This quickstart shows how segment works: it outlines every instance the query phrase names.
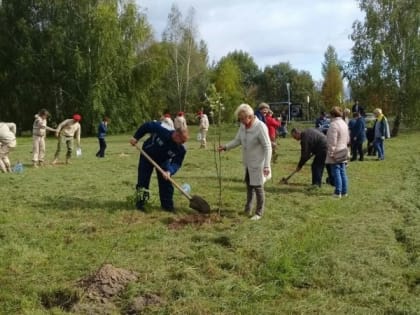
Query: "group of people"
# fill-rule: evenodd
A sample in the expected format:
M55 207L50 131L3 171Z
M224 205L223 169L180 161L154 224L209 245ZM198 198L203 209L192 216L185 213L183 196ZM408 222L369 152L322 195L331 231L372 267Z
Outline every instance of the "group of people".
M46 153L46 140L47 131L54 132L58 140L57 146L52 164L57 164L59 159L60 153L64 147L66 151L66 158L65 163L70 165L75 141L78 149L81 147L80 139L81 135L81 127L80 122L82 118L78 113L74 114L72 118L66 119L59 124L56 128L52 128L47 125L47 121L50 114L47 109L41 109L34 117L32 132L32 164L35 169L44 165ZM16 147L16 124L12 123L0 122L0 170L5 173L12 172L12 169L9 157L9 153L12 148ZM105 152L106 147L105 136L109 119L105 117L98 127L98 136L100 148L97 154L98 157L103 157Z
M271 162L275 162L272 158L276 148L276 133L272 131L278 129L280 123L280 119L273 118L268 104L262 102L255 111L249 104L240 104L234 113L240 124L235 137L227 143L218 147L219 152L232 150L238 146L242 146L242 158L244 169L244 177L246 188L246 199L243 212L253 220L258 220L263 217L265 205L265 197L264 184L271 176ZM363 137L355 131L360 129L360 112L354 113L354 119L350 125L354 125L354 129L350 129L345 119L345 112L339 107L335 105L330 112L331 119L326 134L316 128L310 128L302 131L295 128L291 131L293 138L301 142L301 156L295 171L301 170L304 164L313 156L312 171L312 187L321 187L323 172L326 165L330 182L334 187L333 198L341 198L348 195L348 180L346 170L349 153L348 146L352 140L357 141ZM173 197L173 188L167 179L178 171L182 164L186 153L184 144L189 138L187 126L181 125L174 129L165 128L160 122L151 122L142 125L136 132L130 142L134 146L146 133L151 135L144 143L142 149L158 163L165 173L158 173L159 194L162 208L169 211L174 210ZM137 188L139 192L136 205L139 210L143 210L149 197L149 187L153 164L141 155L139 163ZM381 123L387 121L380 109L376 109L377 119L375 130L382 130Z
M44 165L46 150L45 140L47 131L54 132L58 140L57 146L52 164L57 164L61 151L64 146L66 147L66 164L71 164L70 159L71 159L74 146L74 139L76 139L77 147L80 148L80 143L81 129L80 122L82 118L80 114L74 114L72 118L66 119L59 124L55 129L48 126L47 124L47 120L50 115L46 109L41 109L35 116L32 133L32 163L35 168Z
M363 144L366 139L366 130L363 116L364 112L363 107L356 103L353 107L353 119L346 121L345 112L339 107L333 107L330 113L331 120L328 119L328 128L324 129L327 120L326 115L323 111L315 123L315 128L311 128L301 131L296 128L292 130L292 137L301 143L301 156L295 171L300 171L304 164L314 155L314 158L311 166L312 176L312 187L316 188L321 186L323 173L325 166L328 172L327 182L335 187L333 197L338 198L348 195L348 180L346 171L347 163L350 154L350 161L355 161L359 155L359 161L363 161L364 157ZM378 156L378 160L384 160L385 156L384 147L384 140L390 137L389 126L387 119L383 114L381 108L375 108L374 113L376 119L373 127L374 133L374 145Z
M174 211L173 195L174 188L168 179L176 173L181 167L186 154L186 149L184 144L189 138L188 128L184 125L180 125L175 128L168 128L167 123L153 121L141 125L130 140L131 145L136 146L138 142L144 135L149 134L149 138L144 142L141 149L147 156L140 154L137 185L136 208L143 211L150 196L149 188L151 175L155 165L148 159L150 158L161 168L162 172L157 172L160 202L163 209L167 211ZM258 111L254 111L250 105L242 104L235 110L235 116L240 121L240 126L235 138L226 144L218 146L218 151L228 151L242 145L242 154L245 173L245 181L247 189L247 196L244 211L253 220L258 220L263 216L265 203L264 183L271 175L272 142L270 138L268 128L265 122L269 107L265 104L261 104ZM208 127L208 117L200 111L198 115L200 119L200 128L201 142L205 138ZM252 212L254 197L256 197L256 207L254 216ZM206 147L206 141L200 143L202 147ZM264 112L258 119L259 111Z
M160 119L162 126L167 129L172 130L181 128L185 129L188 127L184 112L180 111L174 119L173 121L169 113L165 113ZM200 148L207 148L207 135L209 127L209 120L207 115L201 110L197 113L197 117L199 120L199 133L197 138L200 142Z
M359 160L363 160L363 151L360 144L365 140L363 117L360 110L354 111L352 120L348 123L344 120L344 111L336 105L330 112L331 119L325 135L319 128L310 128L303 130L295 128L291 131L292 137L301 143L301 156L295 171L300 171L306 162L313 156L312 171L312 187L321 187L324 167L327 166L328 176L331 184L335 187L333 197L338 198L348 195L348 181L346 171L348 156L348 145L351 144L352 160L359 154ZM234 113L240 124L235 137L227 143L216 148L219 152L228 151L242 145L242 159L244 168L246 189L246 200L243 212L254 220L260 220L264 214L265 200L264 184L271 176L271 167L272 157L276 155L276 131L280 125L280 119L274 118L268 104L262 102L255 111L249 104L240 104ZM186 148L184 143L190 138L184 112L179 112L173 122L170 115L164 115L160 121L147 122L140 126L129 141L135 147L140 139L149 133L149 137L143 144L141 150L148 155L140 154L138 168L136 209L145 210L146 203L150 197L149 190L151 176L156 163L161 169L157 174L161 207L169 212L174 210L173 194L174 188L168 179L180 169L186 154ZM33 165L37 167L43 164L45 155L45 139L46 131L55 132L58 142L53 164L57 163L61 147L66 146L66 164L70 163L75 138L80 149L81 116L76 114L60 123L55 129L47 126L48 110L42 109L35 117L33 128ZM0 169L5 172L11 171L8 153L10 149L16 146L16 125L12 123L0 123ZM378 107L374 112L376 119L374 128L375 132L375 144L379 160L384 160L384 151L383 140L389 137L389 126L386 118ZM95 155L99 158L104 157L106 146L105 138L109 119L105 116L98 127L99 152ZM209 123L207 115L201 111L196 114L200 121L200 147L205 148L207 144L206 139ZM255 212L253 210L254 199L256 199Z

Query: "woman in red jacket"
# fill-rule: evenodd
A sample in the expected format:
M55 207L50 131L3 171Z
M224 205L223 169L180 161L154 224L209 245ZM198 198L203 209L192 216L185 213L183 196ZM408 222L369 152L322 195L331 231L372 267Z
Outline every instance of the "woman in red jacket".
M265 117L267 126L272 148L272 162L275 163L277 159L278 155L276 152L277 142L276 144L277 131L276 133L277 130L280 126L280 120L277 118L272 117L273 113L270 109Z

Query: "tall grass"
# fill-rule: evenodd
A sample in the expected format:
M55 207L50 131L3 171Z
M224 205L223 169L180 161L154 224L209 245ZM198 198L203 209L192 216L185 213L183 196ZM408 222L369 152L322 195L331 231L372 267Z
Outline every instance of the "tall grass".
M147 213L136 211L131 203L137 174L138 152L127 143L131 135L109 136L106 158L96 159L97 141L93 138L82 138L83 156L73 159L73 165L50 165L37 169L30 167L31 138L20 138L16 149L11 155L13 161L22 160L26 168L22 174L0 174L0 314L67 314L62 304L51 308L42 301L47 293L76 292L78 280L95 271L105 263L138 272L140 278L112 301L116 307L111 313L126 314L135 296L154 293L162 298L162 303L148 307L143 313L160 314L420 314L420 198L419 132L406 132L386 142L386 160L381 162L370 156L363 162L349 163L350 197L339 200L331 199L332 189L326 185L314 193L305 189L310 183L310 169L309 164L291 179L289 185L279 184L279 180L294 170L300 155L299 143L289 137L279 140L279 160L273 167L273 179L266 184L266 211L262 220L254 223L241 214L245 197L240 149L221 154L222 196L221 218L206 221L203 225L187 225L180 229L170 229L170 223L194 214L187 199L175 191L176 214L160 211L156 178L152 178L152 200ZM212 147L218 139L213 128L210 133L209 149L203 150L195 140L196 127L192 127L192 134L183 168L173 177L178 183L190 183L193 193L206 199L214 209L219 208L219 185ZM222 141L229 141L237 131L236 126L223 126ZM52 160L56 143L54 138L47 138L48 160Z

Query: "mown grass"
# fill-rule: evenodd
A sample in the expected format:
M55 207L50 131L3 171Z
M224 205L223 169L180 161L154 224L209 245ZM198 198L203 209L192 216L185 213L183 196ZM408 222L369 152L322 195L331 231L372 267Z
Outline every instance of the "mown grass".
M266 184L266 212L262 220L254 223L241 214L245 195L240 149L222 154L220 161L211 148L218 140L215 129L211 130L209 149L201 150L194 139L197 129L193 127L188 153L183 167L174 178L179 183L189 182L193 193L206 199L220 218L200 225L187 225L180 229L169 229L169 223L194 214L187 199L177 192L175 199L177 211L174 215L159 210L156 179L152 179L152 202L148 213L137 212L128 200L132 197L137 174L138 152L127 143L131 135L109 136L106 159L96 159L96 138L82 138L83 156L74 160L72 165L58 165L35 169L30 166L31 138L20 138L11 159L24 161L25 167L23 174L0 174L0 314L67 314L65 305L45 305L45 296L77 291L77 281L101 267L104 263L139 272L139 281L130 284L114 301L118 313L128 314L129 304L138 295L152 293L161 297L163 302L146 308L143 313L152 314L420 314L420 198L419 132L406 132L386 142L386 161L379 162L368 156L365 162L354 162L349 165L350 197L340 200L331 199L332 189L326 185L318 191L310 192L305 189L310 182L309 164L291 179L289 185L279 184L279 180L295 168L300 152L299 144L289 137L279 140L280 156L273 168L273 179ZM221 132L222 142L229 140L236 132L236 126L225 126ZM47 138L47 149L50 162L55 149L55 139ZM221 168L222 190L220 203L216 165Z

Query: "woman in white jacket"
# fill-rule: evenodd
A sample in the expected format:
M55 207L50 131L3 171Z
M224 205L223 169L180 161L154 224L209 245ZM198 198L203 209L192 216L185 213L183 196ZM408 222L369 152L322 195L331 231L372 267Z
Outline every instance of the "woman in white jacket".
M346 172L346 161L337 160L337 153L347 148L350 141L348 125L343 118L343 113L340 107L336 106L331 109L330 115L332 116L330 126L327 132L327 151L326 164L330 164L331 169L334 179L335 189L333 197L340 198L343 196L347 196L348 192L348 180Z
M245 179L247 190L247 198L244 210L246 214L251 215L251 210L254 192L256 196L256 208L255 215L251 217L251 220L258 220L263 216L265 200L264 185L265 179L269 177L271 172L270 165L272 152L271 143L266 125L255 116L252 107L247 104L242 104L236 109L235 114L238 118L240 122L240 127L234 139L225 145L218 147L219 151L226 151L242 145L242 157L245 170Z

